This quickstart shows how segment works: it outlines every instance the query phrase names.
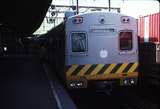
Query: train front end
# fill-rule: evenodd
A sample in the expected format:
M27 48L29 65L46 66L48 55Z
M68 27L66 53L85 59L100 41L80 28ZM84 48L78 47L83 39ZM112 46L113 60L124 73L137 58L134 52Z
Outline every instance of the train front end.
M65 29L66 33L66 41L65 66L66 64L65 71L66 81L68 88L87 88L93 85L100 86L130 86L137 84L138 72L138 51L137 28L137 22L134 18L120 14L115 13L97 12L93 12L89 13L81 14L70 17L66 20L66 25Z

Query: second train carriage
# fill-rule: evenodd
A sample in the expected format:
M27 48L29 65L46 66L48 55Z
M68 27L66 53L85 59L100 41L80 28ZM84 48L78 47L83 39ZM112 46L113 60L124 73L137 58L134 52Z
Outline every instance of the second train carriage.
M48 48L50 52L49 59L52 64L54 69L57 73L63 76L68 88L85 88L89 87L94 84L99 85L117 85L119 86L134 85L137 83L138 73L138 51L137 28L137 21L132 17L127 16L120 14L115 13L99 12L90 12L92 13L87 13L76 15L70 16L66 18L65 22L62 23L48 32L47 36L49 40L50 47Z
M138 35L140 39L139 48L139 56L140 70L141 74L140 77L142 77L140 83L146 84L145 83L152 85L157 86L160 84L160 79L159 81L160 75L160 40L160 12L156 13L155 13L148 15L144 16L140 16L138 20Z

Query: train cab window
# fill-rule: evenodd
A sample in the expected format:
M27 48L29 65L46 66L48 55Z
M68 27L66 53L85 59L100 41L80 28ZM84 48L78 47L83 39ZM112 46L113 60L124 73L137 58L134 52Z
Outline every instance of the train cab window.
M87 38L86 33L72 33L71 36L72 50L72 52L86 52L87 50Z
M132 32L130 31L121 31L119 34L119 42L120 40L119 44L120 43L119 47L120 45L120 50L132 50L132 43L133 43L132 39L133 41L132 36Z

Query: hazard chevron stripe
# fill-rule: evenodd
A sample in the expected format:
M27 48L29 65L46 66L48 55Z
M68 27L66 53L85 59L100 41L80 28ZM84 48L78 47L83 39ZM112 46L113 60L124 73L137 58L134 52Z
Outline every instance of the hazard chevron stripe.
M99 75L105 75L114 73L117 74L121 73L125 73L128 74L126 73L139 72L137 71L138 69L138 63L119 63L117 64L113 63L111 64L92 64L80 65L76 65L66 66L65 72L67 77L70 76L83 76L88 75L92 76Z

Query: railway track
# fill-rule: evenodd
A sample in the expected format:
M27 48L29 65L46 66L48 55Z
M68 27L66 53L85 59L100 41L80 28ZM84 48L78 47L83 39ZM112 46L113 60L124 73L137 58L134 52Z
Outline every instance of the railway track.
M73 100L79 109L101 109L99 108L108 109L158 109L158 104L155 103L150 100L149 100L138 94L133 92L134 91L129 91L132 89L127 88L124 90L119 89L115 91L108 95L107 93L98 91L88 90L74 91L70 92L70 95Z
M123 93L124 96L125 94L125 99L128 100L128 105L127 106L132 109L158 109L158 103L153 100L153 99L145 97L148 95L144 95L149 93L147 93L146 93L142 95L139 91L138 89L135 89L131 91L131 89L127 90L129 91L127 94L126 90L127 91L126 89ZM151 94L147 96L151 96L152 93L150 93ZM126 109L128 109L127 107Z

